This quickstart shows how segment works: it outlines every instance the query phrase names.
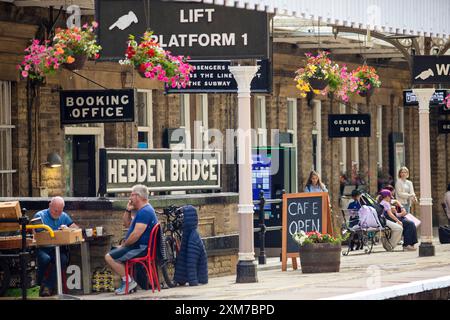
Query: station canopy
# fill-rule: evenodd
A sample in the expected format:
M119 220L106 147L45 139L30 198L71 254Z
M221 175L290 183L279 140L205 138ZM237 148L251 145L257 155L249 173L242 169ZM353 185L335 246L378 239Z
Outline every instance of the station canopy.
M421 0L266 0L164 0L168 2L193 2L234 7L267 12L274 15L272 28L274 43L288 43L297 46L300 50L310 51L318 47L329 50L335 55L359 55L364 59L385 59L391 62L409 62L411 54L424 54L425 37L432 41L428 44L431 49L430 54L450 55L450 20L448 16L450 12L450 0L434 0L429 2ZM81 8L82 14L94 14L95 6L95 0L0 0L24 7L31 6L66 8L72 5L77 5Z

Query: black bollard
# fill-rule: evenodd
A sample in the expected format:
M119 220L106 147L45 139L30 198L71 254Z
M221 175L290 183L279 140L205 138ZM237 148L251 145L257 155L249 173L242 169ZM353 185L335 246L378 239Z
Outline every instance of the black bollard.
M264 193L261 189L260 193L259 214L259 220L260 234L259 232L260 240L260 250L258 260L259 264L266 264L265 243L265 234L266 230L265 221L264 209L265 203Z

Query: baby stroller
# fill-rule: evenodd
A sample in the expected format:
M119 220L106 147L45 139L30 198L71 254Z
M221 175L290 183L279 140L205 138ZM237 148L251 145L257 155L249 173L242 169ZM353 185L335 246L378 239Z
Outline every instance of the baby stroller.
M379 230L376 228L364 228L360 223L358 212L357 210L349 209L342 209L342 213L344 221L342 227L342 235L344 236L349 232L348 241L348 248L341 253L346 257L351 251L364 250L365 253L370 254L375 243L376 242L375 238L376 232Z
M362 193L360 199L360 203L365 214L363 222L359 217L359 213L354 210L343 209L342 212L344 220L342 229L343 235L350 231L348 250L341 253L346 256L351 251L360 249L364 249L365 253L370 254L377 241L377 237L378 233L384 248L388 251L392 250L393 246L391 246L389 241L391 234L389 227L387 227L383 213L383 208L367 193ZM367 218L368 216L372 222L367 224ZM371 207L372 208L363 207L365 206Z

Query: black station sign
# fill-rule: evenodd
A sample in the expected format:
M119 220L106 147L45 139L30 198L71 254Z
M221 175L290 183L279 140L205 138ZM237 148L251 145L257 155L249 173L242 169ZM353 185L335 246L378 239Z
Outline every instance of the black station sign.
M125 89L123 90L64 90L60 92L61 124L99 123L104 122L134 122L134 89Z
M226 93L237 92L237 83L228 68L232 62L228 61L190 61L189 63L195 67L195 69L191 76L188 86L185 88L171 88L170 86L166 86L166 93ZM271 83L271 74L269 61L266 59L257 61L257 65L260 67L257 72L251 83L251 92L266 93L270 93Z
M446 134L450 133L450 121L448 120L438 120L438 133L441 134Z
M443 55L437 56L436 55L428 56L414 55L413 57L412 84L450 84L450 56Z
M160 191L218 189L220 188L220 153L216 151L184 150L153 150L131 149L100 149L100 194L123 192L129 192L134 184L143 184L147 186L150 191Z
M370 137L371 133L371 119L370 114L330 114L328 117L328 130L330 138L339 137Z
M267 12L228 7L202 3L179 2L169 2L157 0L96 0L96 18L99 22L98 39L102 49L100 60L117 60L124 59L127 40L129 34L134 34L137 41L147 29L154 31L155 38L165 50L169 51L174 55L185 55L197 60L204 59L242 59L246 58L263 59L268 57L269 47L269 18Z
M447 90L435 90L435 92L432 96L430 100L430 106L438 106L443 105L444 100L447 94ZM418 106L419 104L416 96L412 90L404 90L403 92L403 96L404 106Z

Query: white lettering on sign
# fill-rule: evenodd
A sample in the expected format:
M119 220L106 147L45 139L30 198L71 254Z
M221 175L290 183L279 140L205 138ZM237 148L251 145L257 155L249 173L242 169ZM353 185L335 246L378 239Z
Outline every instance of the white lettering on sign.
M99 96L91 97L93 96L83 97L76 97L75 101L73 97L65 97L66 106L74 106L81 107L94 105L99 106L113 106L125 105L129 103L129 95L113 95L109 96Z
M215 9L188 9L186 13L184 9L180 9L180 23L196 23L205 18L207 22L212 22L213 20L213 14L215 11Z
M137 165L136 160L131 159L128 161L127 172L128 170L128 175L127 177L129 182L133 183L137 181Z
M303 215L307 212L306 211L311 209L313 211L311 211L313 215L316 215L320 213L319 211L318 202L313 202L311 203L306 201L302 203L293 202L289 204L288 209L288 213L292 216L299 215Z
M292 221L289 226L289 232L291 236L296 233L300 231L308 232L313 231L319 231L320 229L320 219L306 219L304 220Z
M137 164L138 168L138 175L137 179L138 183L141 183L145 181L147 174L147 168L145 160L139 159Z
M436 66L437 74L441 76L442 75L450 75L450 64L436 64Z
M168 40L162 35L153 35L152 37L154 41L156 41L163 47L171 48L172 47L192 47L198 44L203 47L227 47L236 46L236 33L217 33L207 34L203 33L201 34L174 34L170 35ZM246 35L243 39L244 46L247 46L247 38Z
M354 119L350 120L334 120L333 124L334 123L336 125L364 125L367 123L363 120L361 119L359 120Z
M108 181L111 183L117 183L118 170L117 165L117 160L109 160L108 163Z
M360 130L360 128L358 127L340 127L340 130L338 131L343 132L359 132Z
M108 159L107 167L108 169L108 176L107 174L108 183L134 183L138 182L143 183L166 182L166 160L162 159ZM218 159L205 159L201 160L195 159L181 159L170 159L170 167L168 179L173 182L182 181L194 182L203 180L206 181L214 181L218 180Z

